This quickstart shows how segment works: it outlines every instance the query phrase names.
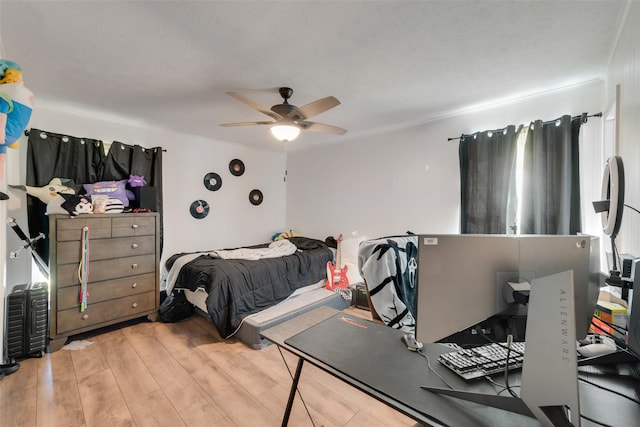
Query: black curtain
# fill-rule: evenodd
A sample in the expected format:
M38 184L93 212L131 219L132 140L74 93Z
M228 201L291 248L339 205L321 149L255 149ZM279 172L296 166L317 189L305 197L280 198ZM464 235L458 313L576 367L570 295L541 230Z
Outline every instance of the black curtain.
M529 128L524 153L521 223L520 234L576 234L581 231L580 182L579 169L579 132L583 120L580 116L573 118L568 114L554 121L544 122L539 120L532 123Z
M155 189L157 211L162 219L162 149L159 147L148 149L138 146L131 146L118 142L112 144L106 156L102 141L62 135L31 128L29 132L27 155L27 186L43 187L53 178L64 178L72 180L78 190L82 184L103 181L128 179L130 175L144 176L147 184ZM27 195L28 224L30 236L35 237L41 232L48 236L48 219L45 214L47 206L36 198ZM48 239L38 242L37 252L48 262ZM162 243L162 222L161 220L160 237Z
M480 132L470 135L462 135L460 139L459 152L461 187L461 234L503 234L508 233L512 223L515 211L515 184L515 173L517 146L517 134L516 127L512 125L506 128L497 130Z
M161 218L163 210L162 191L162 156L163 150L159 147L148 149L137 145L131 146L120 142L114 141L109 149L101 176L101 180L104 181L128 179L130 175L144 176L147 185L155 189L155 201L154 205ZM159 231L161 246L162 248L163 237L162 224Z
M26 186L41 187L49 183L52 178L64 178L72 180L74 184L79 185L98 181L105 159L104 147L102 141L86 138L80 138L48 132L32 128L29 133L27 151ZM48 218L46 214L46 204L35 197L27 195L27 208L29 231L30 237L35 237L42 233L48 237ZM48 238L37 242L36 250L47 263L48 261Z

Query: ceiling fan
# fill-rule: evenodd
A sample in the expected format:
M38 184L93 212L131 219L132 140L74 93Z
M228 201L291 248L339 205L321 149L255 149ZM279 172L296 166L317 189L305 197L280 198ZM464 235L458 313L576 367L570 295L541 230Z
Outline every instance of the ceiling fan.
M299 134L301 130L307 130L334 134L343 135L348 131L344 129L331 125L320 123L306 120L324 112L339 105L340 101L333 96L329 96L312 102L301 107L297 107L289 103L288 100L293 94L293 89L286 87L281 87L279 90L280 96L284 99L283 103L275 105L268 109L242 96L235 92L227 92L227 94L262 113L272 118L275 121L262 121L227 123L219 125L224 127L239 126L264 125L271 125L271 131L274 136L281 141L286 142L294 140Z

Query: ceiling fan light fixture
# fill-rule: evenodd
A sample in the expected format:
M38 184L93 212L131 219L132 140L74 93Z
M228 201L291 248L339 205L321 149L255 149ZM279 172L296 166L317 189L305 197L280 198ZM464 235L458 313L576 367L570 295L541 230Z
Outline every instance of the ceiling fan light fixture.
M301 129L299 127L292 125L275 125L270 128L271 132L275 138L282 142L287 142L292 141L296 139L300 133Z

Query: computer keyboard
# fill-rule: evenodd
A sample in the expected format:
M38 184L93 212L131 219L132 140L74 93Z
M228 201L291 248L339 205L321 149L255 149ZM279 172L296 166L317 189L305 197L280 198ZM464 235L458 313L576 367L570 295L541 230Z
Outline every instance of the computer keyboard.
M501 344L493 343L472 348L459 350L443 354L439 356L438 361L466 380L470 380L500 372L504 372L507 362L506 358L507 354L507 343ZM523 362L525 346L525 342L513 342L509 356L508 366L508 370L521 368Z

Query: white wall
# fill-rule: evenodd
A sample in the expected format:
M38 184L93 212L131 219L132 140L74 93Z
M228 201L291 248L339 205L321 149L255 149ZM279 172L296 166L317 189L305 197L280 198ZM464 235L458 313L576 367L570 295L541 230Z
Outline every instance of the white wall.
M342 233L349 237L353 231L370 238L412 231L418 233L459 233L460 190L457 140L448 143L447 137L457 137L461 134L503 127L510 124L528 123L535 119L552 120L564 114L596 113L602 111L603 81L593 81L586 84L473 111L464 112L410 128L386 134L309 151L290 153L287 159L288 182L287 219L289 227L302 233L322 238ZM592 118L582 127L583 139L581 147L583 199L583 232L598 233L599 225L590 202L599 198L601 157L602 119Z
M619 154L624 161L626 182L625 203L640 210L640 58L640 3L630 2L626 21L622 30L608 70L606 90L607 105L615 103L615 95L616 85L620 85L619 114L617 118L619 127ZM640 256L640 214L628 208L624 212L618 245L620 253L631 254L635 256Z

